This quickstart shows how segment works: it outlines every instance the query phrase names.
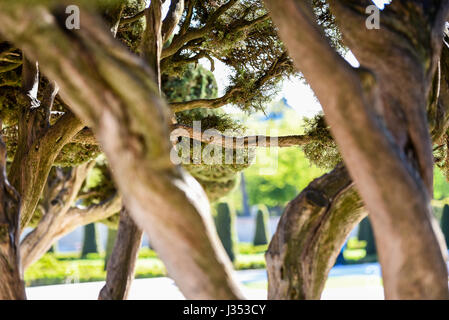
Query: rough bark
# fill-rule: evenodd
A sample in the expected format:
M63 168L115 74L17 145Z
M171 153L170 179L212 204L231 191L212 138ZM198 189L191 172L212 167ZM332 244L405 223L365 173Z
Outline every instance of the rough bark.
M6 172L6 146L0 138L0 300L9 300L26 299L25 288L21 272L19 247L18 243L20 235L19 231L20 229L19 217L20 209L20 197L16 190L11 186L7 179Z
M390 23L370 37L362 19L356 21L349 19L354 10L349 10L342 14L342 8L335 12L338 20L348 25L352 21L352 31L365 35L372 46L365 47L365 53L377 48L369 57L385 70L390 69L392 74L387 77L365 68L354 69L332 48L316 22L309 2L290 0L282 2L266 0L266 4L284 42L288 49L295 64L311 86L323 107L328 122L350 173L370 214L372 220L383 274L386 299L449 299L447 268L435 234L430 204L430 196L432 192L432 167L430 142L425 113L427 96L432 80L442 40L443 21L447 14L447 2L435 1L425 6L419 1L395 1L382 12L391 16ZM411 91L407 90L397 92L401 109L410 113L406 118L396 117L396 128L393 133L389 131L393 126L388 113L394 113L392 103L386 103L382 94L386 94L385 87L393 83L410 89L410 83L415 83ZM402 55L403 64L397 68L375 55L383 50L396 58ZM402 32L386 32L387 28L411 29L410 37L402 36ZM382 39L382 48L373 40L376 36ZM333 4L344 6L348 1L332 1ZM357 3L368 4L368 1L351 1ZM378 84L388 78L389 84ZM358 38L358 43L364 43L364 39ZM404 98L405 93L412 96L408 99Z
M107 264L107 273L106 284L101 290L99 296L99 300L123 300L127 299L131 283L134 277L135 266L142 239L143 232L134 222L127 212L125 208L122 208L117 236L112 254Z
M39 87L39 71L37 63L24 59L22 81L21 106L19 114L18 133L18 148L16 152L8 174L11 183L21 196L21 229L25 228L34 213L51 168L56 158L62 149L83 127L82 123L70 112L62 116L54 125L50 126L50 111L59 88L54 82L50 82L43 94L42 103L36 98Z
M345 167L341 163L331 172L315 180L294 199L286 207L268 249L266 254L268 277L268 299L320 299L329 272L334 264L338 254L349 234L353 229L367 214L362 202Z
M149 9L145 10L146 26L141 45L141 56L154 71L156 86L157 84L159 92L161 92L161 70L160 63L163 44L163 39L162 28L163 24L162 17L162 0L152 0Z
M0 5L0 17L2 21L1 34L24 49L27 54L38 60L44 71L61 86L61 95L75 113L92 128L108 159L116 182L123 196L124 202L134 220L149 234L151 242L164 262L170 275L187 298L198 299L233 299L242 297L238 285L231 276L231 266L213 228L209 205L205 194L197 182L180 168L173 165L169 160L170 143L168 138L169 108L159 96L157 87L152 80L155 76L142 60L132 55L115 40L107 29L87 12L82 11L81 29L69 32L64 26L65 16L63 8L50 12L41 6L25 7L20 3L1 3Z

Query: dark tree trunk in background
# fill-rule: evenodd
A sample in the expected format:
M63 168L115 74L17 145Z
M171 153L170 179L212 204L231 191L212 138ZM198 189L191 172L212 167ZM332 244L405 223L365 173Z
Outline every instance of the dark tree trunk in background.
M96 224L94 223L90 223L84 227L83 242L81 254L81 257L84 258L90 253L99 253L100 249L99 237Z
M134 272L139 250L141 245L143 233L141 229L136 225L124 208L123 208L120 214L120 221L116 239L112 254L107 264L107 274L106 283L100 292L99 296L99 300L125 300L127 298L132 281L134 278Z
M444 206L442 215L441 220L441 228L443 232L445 239L445 241L448 248L449 246L449 205L445 204Z
M241 172L241 180L240 185L242 196L242 204L243 216L250 216L250 210L248 194L246 188L246 182L245 177L243 172Z

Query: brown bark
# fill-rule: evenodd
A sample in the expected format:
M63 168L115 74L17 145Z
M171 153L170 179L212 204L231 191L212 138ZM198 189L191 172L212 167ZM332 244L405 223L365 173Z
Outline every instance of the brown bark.
M0 300L9 300L26 299L25 288L22 276L20 264L20 255L18 245L20 234L20 225L19 221L20 207L20 197L16 190L11 186L7 179L6 172L6 146L0 138Z
M151 71L142 61L125 50L97 20L87 12L82 11L81 29L73 31L66 30L64 24L59 25L54 21L61 21L65 15L63 10L53 12L55 19L47 19L50 13L40 6L24 8L22 3L0 3L0 17L2 21L1 35L21 46L28 55L39 60L44 71L61 86L61 95L75 113L92 128L106 155L126 206L134 220L146 231L170 274L187 298L198 299L233 299L242 297L240 291L231 274L231 265L214 229L207 197L197 182L180 168L173 165L169 160L170 143L168 137L169 109L161 99ZM35 27L31 21L40 21L39 28Z
M73 231L77 228L109 217L120 211L121 199L117 194L115 196L99 204L93 205L86 208L80 208L74 207L59 211L53 209L46 213L35 229L26 236L21 242L20 247L24 270L46 253L54 242ZM68 203L70 207L72 203Z
M365 217L367 213L346 169L341 163L331 172L315 180L294 199L286 207L268 249L266 254L268 278L268 299L320 299L329 272L334 264L338 254L349 234L360 221Z
M306 135L273 136L265 136L261 135L253 136L236 137L232 136L226 136L222 135L217 132L213 136L204 134L204 132L200 132L194 131L194 128L183 125L177 124L172 126L173 130L171 134L172 141L176 142L182 137L197 140L207 144L215 145L235 149L239 148L262 147L288 147L305 145L312 140Z
M122 208L120 215L120 219L118 231L113 251L107 263L107 272L106 285L101 289L98 300L126 300L128 295L131 284L134 277L135 266L142 239L143 232L134 222L127 212L125 208Z
M161 72L160 63L163 44L162 25L163 25L162 18L162 0L155 0L151 2L150 7L145 11L146 23L146 29L144 33L141 45L141 56L153 70L155 75L155 81L158 87L159 92L161 92Z
M11 183L21 196L21 229L25 228L34 213L36 207L47 179L50 170L56 158L62 149L83 127L82 123L70 112L61 117L54 125L50 127L50 111L59 88L54 82L50 82L43 94L42 103L36 98L39 87L39 71L37 63L24 59L22 81L22 93L20 97L21 106L19 114L18 133L18 147L8 174Z
M89 171L92 167L94 163L86 163L65 173L59 168L55 168L52 177L48 179L48 183L43 193L43 200L42 207L43 215L36 228L23 239L20 245L22 264L24 270L35 261L36 261L49 249L56 239L56 234L59 232L66 214L76 199L76 197Z
M172 0L167 14L165 19L164 19L161 31L163 43L165 43L173 33L181 18L184 11L184 0Z
M405 120L399 117L396 122L399 131L391 133L392 124L386 113L393 112L391 103L387 104L383 98L385 85L381 85L378 81L385 81L386 77L377 77L376 71L364 69L354 69L331 47L318 25L308 2L290 0L282 2L266 0L266 4L283 40L287 47L296 65L304 75L322 104L327 120L350 173L371 215L384 279L385 296L389 299L449 299L447 269L433 227L430 204L432 169L430 142L425 116L425 103L442 40L442 27L448 6L437 0L425 8L418 1L395 1L383 11L393 15L388 27L412 28L411 37L394 38L383 37L386 26L377 33L377 37L382 37L382 48L378 44L364 49L365 53L377 49L371 55L372 62L377 58L380 65L383 60L375 55L380 52L389 52L396 57L402 56L408 64L396 69L386 60L383 69L391 68L390 84L397 83L409 89L409 83L416 83L412 91L397 92L399 100L410 113ZM357 31L372 39L360 18L357 24L351 24L353 32ZM339 10L336 14L338 21L353 21ZM342 5L347 1L331 1ZM404 84L406 73L414 80L407 79ZM401 142L401 137L407 140L406 146ZM406 99L403 94L411 94L411 98ZM416 43L411 44L409 39L414 39ZM365 41L359 38L359 44Z

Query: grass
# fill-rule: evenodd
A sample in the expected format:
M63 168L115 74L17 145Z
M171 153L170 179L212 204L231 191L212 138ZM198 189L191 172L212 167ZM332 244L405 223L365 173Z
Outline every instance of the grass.
M24 276L26 285L31 286L49 285L78 282L104 281L106 277L106 272L104 269L104 254L88 254L84 259L80 259L79 254L75 253L47 253L42 258L27 269ZM267 245L261 246L256 246L246 243L240 243L237 247L238 252L234 264L235 270L262 269L266 267L264 254L267 249ZM149 278L166 276L167 274L165 267L154 251L148 248L142 248L139 252L138 260L136 264L135 278ZM377 257L366 256L364 248L364 243L351 239L344 253L345 258L349 264L375 261ZM335 281L340 281L351 286L351 278L345 276L338 280L331 278L327 281L329 286L333 286ZM266 283L260 283L251 283L251 287L262 288L266 287Z
M24 279L27 286L37 286L70 283L100 281L104 281L106 277L106 272L104 269L104 258L103 254L88 254L84 259L80 259L79 254L73 253L47 253L38 261L29 267L25 272ZM139 252L135 273L135 278L149 278L166 276L167 274L165 267L154 251L148 248L142 248ZM250 244L239 244L237 257L233 267L238 270L265 268L264 252L266 251L267 246L253 246Z

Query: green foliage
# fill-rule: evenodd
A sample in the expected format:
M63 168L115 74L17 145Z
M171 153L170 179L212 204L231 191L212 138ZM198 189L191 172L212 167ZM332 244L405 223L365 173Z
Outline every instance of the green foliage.
M84 163L94 159L100 155L101 151L99 145L94 145L74 143L67 143L62 149L60 153L55 160L54 166L66 167L70 167L77 166Z
M234 262L234 268L237 270L258 269L262 269L266 268L266 264L264 255L262 254L248 254L246 255L239 255Z
M441 219L441 228L445 237L447 247L449 248L449 205L445 204L443 209L443 213Z
M441 168L435 167L434 172L434 199L441 200L446 198L449 197L449 183L446 177L446 173Z
M99 235L96 229L96 227L95 223L92 223L85 226L84 227L83 244L82 248L81 257L85 257L87 254L92 253L98 253L100 248L99 241Z
M213 73L200 65L188 64L185 67L181 76L176 75L169 75L165 74L162 78L162 90L169 102L182 102L200 99L212 99L217 97L218 87Z
M311 141L303 147L303 150L308 159L315 165L321 168L330 169L334 168L342 159L338 151L337 146L331 135L323 114L320 114L311 119L304 119L304 124L305 130L304 134L308 136Z
M106 271L108 262L112 254L115 243L117 236L117 230L110 228L108 228L107 235L107 240L105 253L104 264L104 271L105 269Z
M241 255L248 255L253 254L251 255L258 254L265 254L268 248L268 245L260 245L256 246L251 243L238 243L237 247L238 249L238 253Z
M258 208L256 216L255 231L253 243L255 247L256 246L268 244L270 238L269 221L269 214L268 210L265 205L259 205Z
M365 217L361 222L359 226L358 237L359 241L366 241L366 255L373 255L377 254L376 246L375 242L374 233L372 228L371 223L368 217Z
M235 215L234 211L230 209L228 203L219 203L217 206L215 220L216 229L219 237L231 261L235 261L235 245L237 241L236 237L235 224Z
M141 259L156 258L158 257L157 253L153 250L147 247L142 247L139 252L138 254L138 258Z
M29 267L25 272L24 279L27 286L35 286L77 282L81 282L104 281L106 277L106 272L104 269L104 261L102 257L98 256L95 258L81 260L73 258L62 258L58 255L47 253L38 261ZM166 276L167 273L161 260L157 259L141 259L137 261L135 273L135 278L148 278Z
M255 164L245 171L245 175L247 183L247 189L250 205L264 204L270 207L283 206L288 202L293 199L314 179L324 173L324 171L310 164L309 160L305 156L301 149L292 147L293 148L282 148L278 150L278 154L273 154L269 153L265 150L257 149ZM260 171L264 169L266 163L271 163L274 167L274 173L263 175Z

